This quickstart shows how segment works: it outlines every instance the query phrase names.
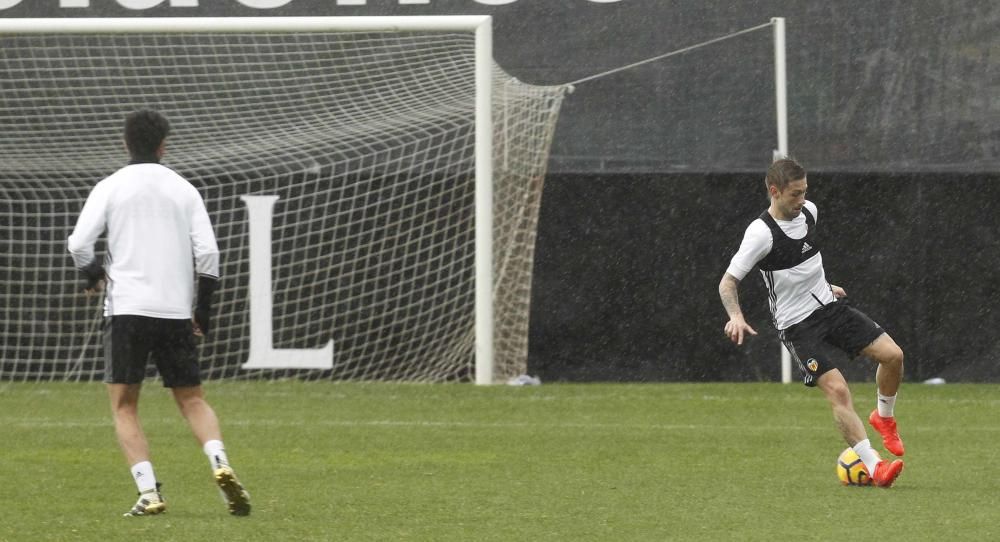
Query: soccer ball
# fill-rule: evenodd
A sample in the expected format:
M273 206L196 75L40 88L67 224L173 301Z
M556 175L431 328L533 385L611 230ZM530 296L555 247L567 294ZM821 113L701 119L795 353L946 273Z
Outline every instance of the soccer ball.
M867 486L872 484L871 478L864 464L853 448L847 447L840 455L837 460L836 470L838 478L842 484L852 486Z

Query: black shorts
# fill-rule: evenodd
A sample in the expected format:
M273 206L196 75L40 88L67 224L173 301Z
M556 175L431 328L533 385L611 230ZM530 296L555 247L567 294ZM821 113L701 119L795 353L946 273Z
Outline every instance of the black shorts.
M163 385L167 388L196 386L201 384L200 373L191 320L157 318L135 315L117 315L104 319L105 383L126 384L137 384L143 382L149 360L153 361L163 381Z
M856 356L886 331L864 313L848 304L846 300L840 299L817 310L803 321L779 332L779 337L789 351L793 360L797 362L803 374L803 381L806 386L815 386L819 376L836 367L833 361L834 349L844 352L852 357Z

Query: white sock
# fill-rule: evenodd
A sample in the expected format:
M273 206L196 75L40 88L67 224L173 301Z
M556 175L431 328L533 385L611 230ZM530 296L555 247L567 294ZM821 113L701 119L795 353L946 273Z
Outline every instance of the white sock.
M875 467L881 460L881 459L876 450L872 448L869 439L866 438L856 444L852 447L865 465L870 476L874 476Z
M131 467L131 471L139 492L142 493L152 490L156 491L156 479L151 462L147 461L143 461L135 464Z
M877 409L880 417L893 417L893 413L896 395L890 396L885 396L880 393L878 393Z
M227 456L222 441L218 440L208 440L203 446L203 451L209 459L212 469L216 469L223 465L228 466L229 464Z

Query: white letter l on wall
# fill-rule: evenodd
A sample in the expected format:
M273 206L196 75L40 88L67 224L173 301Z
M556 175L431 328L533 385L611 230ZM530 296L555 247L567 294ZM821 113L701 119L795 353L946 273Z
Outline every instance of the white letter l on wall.
M271 287L272 283L271 251L273 207L280 196L240 196L247 206L249 225L249 240L250 344L249 360L241 367L247 369L328 369L333 367L333 342L331 339L322 349L285 349L277 350L273 348L272 309Z

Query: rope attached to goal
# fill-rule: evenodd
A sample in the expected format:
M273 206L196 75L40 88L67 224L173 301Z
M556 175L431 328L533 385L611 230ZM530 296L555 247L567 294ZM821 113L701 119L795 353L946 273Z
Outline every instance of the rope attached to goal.
M650 58L613 69L586 77L567 83L571 90L576 85L580 83L587 82L653 62L684 53L703 47L749 33L775 25L773 21L735 32L676 50Z

